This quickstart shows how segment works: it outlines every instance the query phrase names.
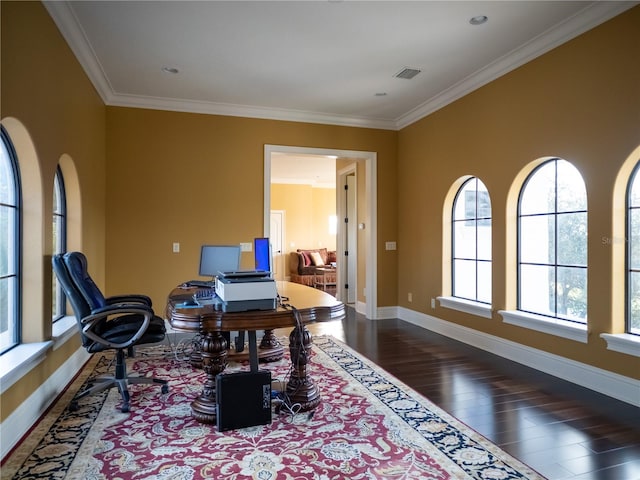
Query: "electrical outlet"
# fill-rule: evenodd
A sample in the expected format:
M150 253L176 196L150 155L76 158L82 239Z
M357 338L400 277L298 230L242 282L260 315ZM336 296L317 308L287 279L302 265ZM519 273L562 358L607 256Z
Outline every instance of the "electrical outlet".
M385 243L385 249L389 251L390 250L395 250L397 249L397 245L395 241L389 241Z
M436 308L435 298L431 298L431 308L434 309Z
M174 242L172 246L172 252L175 253L179 253L180 251L180 243L178 242Z
M412 302L412 294L410 291L408 294L408 301L411 302Z
M241 244L240 242L241 251L244 252L251 252L252 250L252 243L250 242L242 242Z

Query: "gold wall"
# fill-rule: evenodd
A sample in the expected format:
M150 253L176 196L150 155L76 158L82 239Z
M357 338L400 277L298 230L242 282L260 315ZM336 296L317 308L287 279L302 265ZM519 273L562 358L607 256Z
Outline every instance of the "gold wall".
M301 249L327 248L329 250L336 250L336 235L329 234L329 226L328 219L330 215L336 215L336 188L317 188L310 185L294 184L271 184L271 210L283 210L285 214L285 235L283 249L284 254Z
M612 220L614 183L621 166L640 144L640 7L636 8L561 46L399 132L398 195L398 227L399 253L398 300L400 305L529 346L635 378L640 378L640 359L609 351L599 333L621 331L623 306L612 304L612 270L622 270L612 263ZM514 243L515 227L507 201L509 191L523 169L534 160L547 156L567 159L578 169L584 178L588 199L588 312L589 324L588 345L505 324L496 310L515 307ZM445 196L453 183L465 175L478 176L485 184L491 197L493 252L493 318L489 320L444 308L431 309L429 301L447 289L442 280L443 248L443 210ZM413 296L413 302L407 302L409 291Z
M1 23L0 117L4 126L20 123L35 148L34 160L22 177L39 177L40 188L23 188L23 199L29 211L24 212L24 218L33 217L34 209L43 220L36 235L26 234L24 239L23 338L29 342L40 342L51 338L51 274L52 234L51 219L54 176L58 162L75 165L67 188L70 199L81 199L81 204L69 205L70 236L68 242L69 249L81 249L88 255L92 274L99 284L105 285L105 197L106 177L105 106L41 3L37 2L13 2L1 1L0 5ZM0 396L0 420L4 419L70 357L79 346L77 335L55 350L49 350L41 363ZM17 152L24 151L21 139L13 138Z
M378 182L378 214L380 218L394 217L396 209L397 132L381 130L127 108L107 107L107 208L106 212L107 290L111 294L138 291L149 293L156 305L163 305L167 295L176 284L197 276L200 246L205 243L231 243L250 242L263 234L264 145L279 145L377 152ZM396 305L396 258L387 255L379 247L378 290L378 305ZM396 237L395 223L381 221L378 226L378 241ZM242 254L242 266L251 267L253 260L253 253ZM173 242L181 243L181 253L172 253Z

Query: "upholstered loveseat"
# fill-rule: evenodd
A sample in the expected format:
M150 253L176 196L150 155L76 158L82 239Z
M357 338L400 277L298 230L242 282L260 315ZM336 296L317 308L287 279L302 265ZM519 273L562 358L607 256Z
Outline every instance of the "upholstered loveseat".
M316 283L316 268L324 266L335 266L336 262L336 251L329 251L325 248L319 249L298 249L297 251L289 253L289 272L291 281L309 286L314 287ZM336 280L336 274L334 270L333 272L325 272L325 281L335 284Z

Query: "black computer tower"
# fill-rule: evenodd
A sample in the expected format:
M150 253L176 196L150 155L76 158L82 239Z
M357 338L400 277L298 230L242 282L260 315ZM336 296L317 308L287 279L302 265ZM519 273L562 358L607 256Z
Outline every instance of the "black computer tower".
M216 377L217 427L219 432L252 426L269 424L271 420L271 372L261 370L253 372L220 373Z

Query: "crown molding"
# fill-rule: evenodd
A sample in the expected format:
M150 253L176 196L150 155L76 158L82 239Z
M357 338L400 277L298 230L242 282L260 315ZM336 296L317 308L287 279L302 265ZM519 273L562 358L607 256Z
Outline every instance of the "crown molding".
M91 46L81 25L70 6L70 2L66 1L42 1L43 4L49 13L57 27L86 73L103 102L108 105L110 97L113 96L113 90L95 53Z
M264 119L345 126L393 130L397 129L396 123L391 120L385 120L335 115L315 112L242 105L188 100L143 96L111 94L106 105L196 113Z
M198 101L119 94L114 91L107 78L102 67L68 1L44 1L43 3L103 101L107 105L183 112L277 120L285 121L392 130L399 130L427 116L541 55L637 5L640 1L600 1L594 2L570 18L548 30L521 47L512 51L399 117L395 119L381 119L335 115L325 113Z

